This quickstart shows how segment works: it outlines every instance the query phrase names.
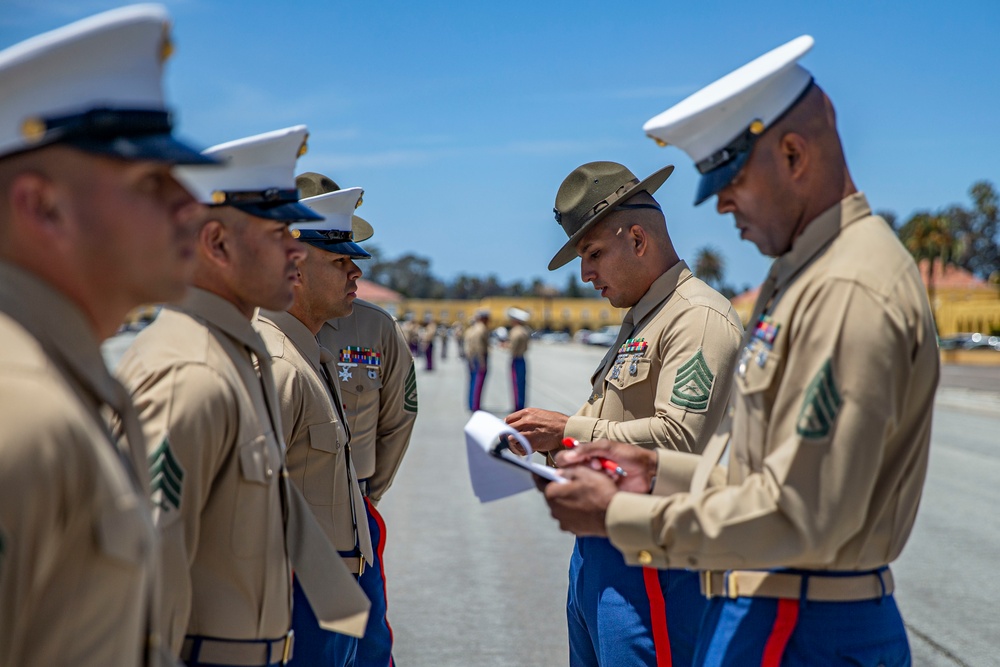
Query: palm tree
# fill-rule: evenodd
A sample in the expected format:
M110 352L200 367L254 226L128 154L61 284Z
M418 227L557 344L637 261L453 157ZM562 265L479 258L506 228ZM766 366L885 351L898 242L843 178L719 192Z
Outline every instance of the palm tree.
M942 267L953 263L960 253L960 247L951 218L943 213L933 214L926 212L917 212L899 230L898 234L902 242L918 264L923 260L927 260L928 264L927 290L933 313L936 311L936 298L934 278L935 261L939 259Z
M697 251L694 264L694 271L695 275L709 285L719 289L723 281L725 270L725 261L721 254L714 248L710 246L704 246Z

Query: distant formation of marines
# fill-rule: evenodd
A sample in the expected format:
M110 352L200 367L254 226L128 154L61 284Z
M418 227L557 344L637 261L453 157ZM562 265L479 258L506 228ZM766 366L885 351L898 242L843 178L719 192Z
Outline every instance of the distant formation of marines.
M315 172L294 174L309 133L302 124L197 150L175 138L160 76L172 50L167 12L157 5L135 5L106 12L0 50L0 411L0 667L56 665L395 665L382 559L387 529L376 505L391 485L407 450L418 409L416 355L433 372L436 340L444 359L449 332L468 368L467 409L480 410L490 351L489 311L477 311L470 324L403 321L356 297L372 226L355 213L364 193ZM589 162L572 171L555 193L555 219L568 237L548 266L551 271L581 257L581 277L626 314L617 339L592 376L590 397L574 416L531 407L526 399L530 312L507 310L512 402L506 421L561 470L565 485L536 481L560 527L578 535L569 566L567 609L570 665L910 664L909 648L889 569L912 529L927 467L933 397L939 370L933 319L914 263L850 178L830 99L798 62L814 44L802 36L747 64L647 122L647 135L686 151L701 174L695 204L716 196L718 212L733 214L740 233L774 261L745 332L729 301L694 276L672 246L663 208L653 196L674 170L669 165L642 179L617 162ZM99 349L133 307L166 303L155 321L138 335L111 377ZM600 459L613 459L627 474L607 473Z

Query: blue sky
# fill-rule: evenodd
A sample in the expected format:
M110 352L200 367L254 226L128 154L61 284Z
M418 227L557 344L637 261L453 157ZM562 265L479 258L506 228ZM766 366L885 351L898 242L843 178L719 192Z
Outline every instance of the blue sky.
M360 212L377 230L372 242L391 258L410 251L431 258L433 273L448 280L460 273L498 275L501 281L540 279L562 287L579 262L551 274L546 263L565 240L551 213L556 190L570 170L589 160L615 160L628 166L641 178L667 163L678 169L658 193L674 242L683 257L693 260L697 249L710 244L726 257L728 281L737 286L759 283L771 262L739 239L730 217L716 215L713 201L692 207L697 174L688 157L676 148L659 148L640 131L644 121L758 55L801 34L813 34L817 46L801 61L835 102L851 171L875 209L894 210L903 220L915 211L968 201L967 190L976 179L1000 183L1000 1L767 1L665 2L521 1L262 1L168 0L177 50L168 65L167 88L183 136L204 146L303 122L311 128L310 150L298 167L328 174L342 185L366 188ZM0 47L122 3L106 0L0 0Z

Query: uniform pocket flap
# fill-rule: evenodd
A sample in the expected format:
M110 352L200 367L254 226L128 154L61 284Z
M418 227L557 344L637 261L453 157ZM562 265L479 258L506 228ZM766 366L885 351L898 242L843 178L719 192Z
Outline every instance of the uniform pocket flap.
M651 363L650 359L646 358L641 358L636 360L627 360L620 364L614 364L605 376L605 381L610 384L620 389L624 389L630 386L645 382L648 376Z
M258 436L240 447L240 465L243 478L248 481L266 485L268 481L274 474L274 463L270 461L268 456L265 436Z
M309 426L309 440L311 448L330 453L339 453L343 445L344 433L340 424L336 422L327 422Z
M753 342L742 351L737 370L737 379L744 394L750 394L766 390L773 385L782 357L764 345Z
M375 367L362 367L355 370L351 378L345 381L341 381L340 386L341 390L353 394L364 394L370 392L377 392L382 386L381 368Z

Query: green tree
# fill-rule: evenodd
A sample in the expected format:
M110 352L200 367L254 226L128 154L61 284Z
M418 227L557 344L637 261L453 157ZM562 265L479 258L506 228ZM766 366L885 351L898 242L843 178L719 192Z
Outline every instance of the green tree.
M585 294L581 288L581 283L575 274L570 274L568 277L566 287L563 293L564 296L568 298L580 298Z
M721 289L724 278L725 270L725 261L721 253L711 246L704 246L696 252L694 267L694 274L707 284L717 289Z
M987 181L978 181L971 186L969 193L973 205L970 210L957 205L950 207L944 212L950 219L961 246L957 263L974 274L986 279L994 272L1000 269L1000 208L998 208L998 195L992 184Z
M879 211L875 211L875 215L882 217L887 223L893 231L897 231L898 216L892 211L886 210L881 210Z
M898 230L900 240L917 262L928 260L928 281L927 288L929 300L933 311L936 296L934 272L935 268L935 260L940 260L942 267L955 262L960 250L960 245L950 217L943 213L934 214L925 211L916 213Z

